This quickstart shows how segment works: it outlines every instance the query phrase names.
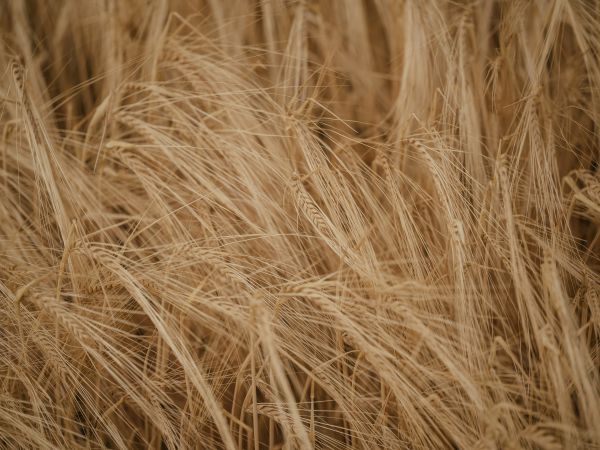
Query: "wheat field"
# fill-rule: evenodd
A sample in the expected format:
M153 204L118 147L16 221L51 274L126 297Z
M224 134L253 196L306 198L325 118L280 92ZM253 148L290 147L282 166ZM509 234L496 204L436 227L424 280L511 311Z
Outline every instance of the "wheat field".
M0 0L0 449L490 449L600 449L600 2L596 0L126 0Z

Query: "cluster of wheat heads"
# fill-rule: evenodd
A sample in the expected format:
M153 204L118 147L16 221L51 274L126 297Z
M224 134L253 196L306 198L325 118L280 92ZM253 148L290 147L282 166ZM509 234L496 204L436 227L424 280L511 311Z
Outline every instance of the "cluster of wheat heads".
M584 449L600 447L600 176L597 172L600 137L600 2L588 0L493 1L375 0L133 0L0 1L0 448L4 449L547 449Z

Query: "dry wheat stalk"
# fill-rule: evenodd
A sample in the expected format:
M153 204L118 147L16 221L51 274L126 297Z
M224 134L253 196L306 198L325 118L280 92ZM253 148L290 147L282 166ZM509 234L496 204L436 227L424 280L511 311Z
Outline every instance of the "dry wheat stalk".
M600 449L600 139L600 2L596 0L490 1L304 0L79 1L4 0L0 10L0 226L0 449L446 449Z

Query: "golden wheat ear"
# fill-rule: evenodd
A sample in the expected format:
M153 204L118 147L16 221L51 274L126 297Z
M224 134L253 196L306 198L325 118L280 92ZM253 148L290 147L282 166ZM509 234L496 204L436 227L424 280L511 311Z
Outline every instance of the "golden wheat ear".
M81 1L3 0L0 11L0 449L238 450L349 449L600 449L600 177L599 172L600 4L598 0L497 1L297 0L175 0Z

